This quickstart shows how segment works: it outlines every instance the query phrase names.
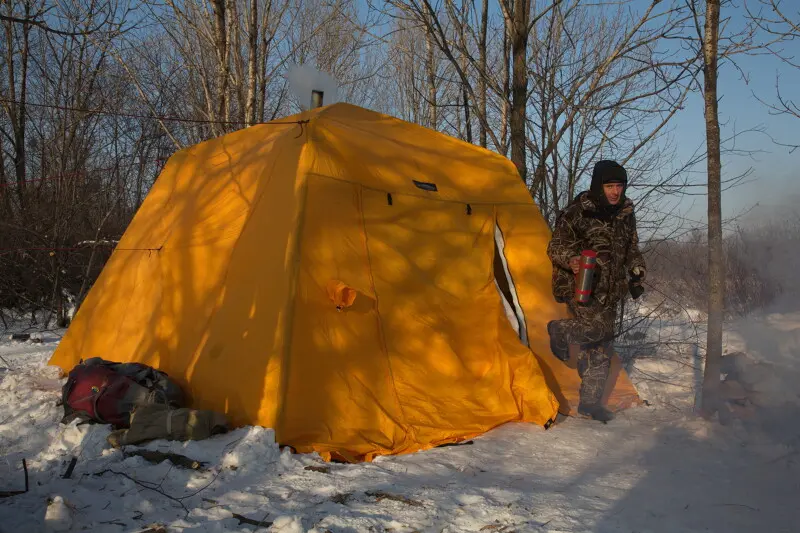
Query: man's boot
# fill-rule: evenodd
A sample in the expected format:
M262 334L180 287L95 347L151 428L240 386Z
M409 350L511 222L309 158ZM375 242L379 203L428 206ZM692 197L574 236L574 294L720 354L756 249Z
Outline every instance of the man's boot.
M557 321L550 321L547 325L547 329L550 339L550 345L552 353L559 359L564 362L568 362L570 358L569 351L569 346L566 342L563 334L558 327Z
M578 407L578 413L582 415L604 423L614 419L614 415L611 411L599 404L590 404L580 403Z
M591 418L605 423L614 418L613 413L600 404L603 396L610 368L610 347L604 344L594 344L592 345L582 345L578 360L578 371L581 378L580 394L580 402L577 410L579 415Z

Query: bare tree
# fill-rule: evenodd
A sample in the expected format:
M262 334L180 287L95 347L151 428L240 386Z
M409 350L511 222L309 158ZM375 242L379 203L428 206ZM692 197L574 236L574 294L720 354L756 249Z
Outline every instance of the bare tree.
M755 22L760 28L779 42L800 37L800 10L795 10L782 0L757 0L757 5L762 6L757 12L751 9L750 5L746 5L749 18ZM799 66L791 61L793 60L786 56L781 56L783 60L788 62L794 66ZM794 9L797 9L796 4Z
M795 58L778 47L783 43L800 39L800 10L791 7L781 0L757 0L760 10L756 11L747 6L749 18L773 40L769 45L770 51L793 68L800 69L800 63L796 62ZM781 91L780 76L778 75L775 82L776 102L765 102L759 95L755 95L772 113L789 115L800 119L800 105L791 96L787 96ZM800 147L800 143L778 143L790 147L792 151Z
M30 62L30 47L31 29L37 25L31 22L42 14L43 9L34 9L32 2L23 2L21 16L14 16L17 5L9 1L5 6L7 10L2 20L4 28L5 62L7 99L3 102L13 133L7 137L13 152L13 161L19 201L23 204L26 181L26 134L27 118L28 70Z
M720 132L717 85L718 75L720 12L720 0L706 0L704 32L702 36L704 65L703 76L706 129L708 187L708 326L703 387L702 409L707 415L711 415L718 410L720 373L721 369L724 302L724 274L721 214L721 173Z
M124 88L115 84L108 68L107 43L123 34L128 9L123 5L108 3L59 3L57 13L44 2L25 2L4 3L8 16L2 21L4 57L0 64L0 96L3 111L0 115L1 180L0 242L7 252L0 258L4 274L0 286L4 301L0 305L24 305L31 309L48 308L62 325L66 320L68 300L77 293L80 285L97 274L95 257L103 254L95 245L99 235L118 233L130 217L126 179L133 167L124 161L128 149L126 135L128 123L95 113L90 107L104 107L112 113L124 103ZM59 32L28 21L48 13L48 24L59 23ZM10 165L14 168L15 180L6 180Z
M33 2L29 1L23 2L23 13L17 14L14 10L14 6L17 2L4 2L8 10L4 13L0 12L0 22L12 24L18 24L28 28L35 27L40 30L51 34L68 37L86 36L92 33L98 32L106 27L110 21L110 17L98 21L94 27L77 29L62 29L66 27L73 26L76 20L66 15L61 5L57 2L50 4L46 2ZM98 4L90 7L87 11L94 12L104 11L108 16L114 10L110 1L106 5ZM54 21L62 27L53 26L52 21Z
M435 57L433 38L430 32L425 32L425 66L428 88L428 96L427 100L429 109L427 121L427 127L436 128L438 124L437 115L437 86ZM426 17L431 17L430 7L426 2L424 9Z
M643 189L649 184L640 178L659 167L667 155L666 151L653 149L654 141L662 140L668 124L685 102L696 67L695 57L675 57L674 51L666 50L665 43L681 35L689 17L673 6L657 13L651 4L644 12L630 19L621 10L591 9L575 9L550 13L534 27L533 51L529 67L533 80L528 116L528 142L535 172L529 187L545 217L552 222L559 211L573 198L580 180L585 178L587 170L599 156L614 157L633 169L632 182ZM646 190L653 190L664 184L656 181Z
M691 80L697 71L696 57L679 57L666 43L681 37L692 16L681 8L681 1L647 3L640 14L575 0L528 2L499 1L500 20L490 18L489 7L466 2L415 0L392 0L389 14L409 27L420 27L432 39L447 66L439 72L438 106L445 118L455 106L463 110L456 133L470 142L473 120L480 131L480 143L511 157L547 218L551 220L570 198L590 159L602 152L638 165L643 173L656 164L649 144L658 140L687 97ZM458 84L458 96L446 96L440 92L450 84ZM525 57L523 69L516 62ZM522 117L522 132L517 122ZM629 8L635 3L622 2ZM528 177L527 168L535 169Z
M530 12L530 0L504 0L500 2L506 19L511 41L513 73L512 78L510 119L511 159L519 172L523 182L527 182L527 165L525 149L525 128L526 110L528 98L528 83L527 60Z
M482 0L480 18L478 45L479 56L478 63L478 73L488 73L487 52L488 26L489 14L489 4L488 0ZM488 87L486 75L479 75L478 86L478 112L483 116L487 116L487 97ZM480 121L480 145L485 148L487 147L487 128L484 121Z
M692 15L693 23L692 35L687 34L684 41L689 47L700 51L702 59L702 82L700 86L703 96L706 127L705 157L707 178L707 219L708 279L707 307L708 323L705 351L705 365L702 391L701 414L710 417L720 410L719 386L723 341L722 337L725 314L725 267L721 193L725 187L738 182L741 176L723 178L722 165L723 146L727 143L721 137L717 86L719 69L726 62L737 68L735 61L737 55L747 53L761 53L768 43L756 42L756 25L747 20L740 28L731 23L731 19L720 15L724 7L734 7L729 0L685 0L687 8Z
M499 0L499 6L503 15L503 27L500 34L505 36L510 44L510 66L507 60L502 69L510 69L510 89L503 94L508 115L509 142L507 146L490 126L488 114L482 103L482 85L476 83L476 79L482 79L481 83L490 83L490 73L486 71L485 58L480 60L481 52L473 54L473 42L478 41L480 50L486 50L484 27L484 18L488 27L488 5L479 15L474 8L463 2L460 10L452 0L446 0L435 5L428 0L389 0L388 4L395 9L389 15L405 19L409 25L418 25L424 28L446 60L459 80L462 91L461 100L467 100L472 103L465 106L479 123L482 131L491 137L495 149L505 154L509 144L511 149L511 158L524 182L527 176L525 119L528 99L528 37L534 23L561 4L563 0L551 0L546 2L533 14L530 0Z

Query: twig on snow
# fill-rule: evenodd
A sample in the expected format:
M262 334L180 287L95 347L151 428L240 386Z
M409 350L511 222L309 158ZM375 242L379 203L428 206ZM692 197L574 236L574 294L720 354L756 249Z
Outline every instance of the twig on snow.
M253 525L259 527L268 527L272 526L273 522L265 522L266 516L260 521L246 517L242 515L236 513L232 513L232 516L238 520L240 525L244 523L246 524Z
M138 456L143 458L148 462L156 464L168 460L176 466L194 470L204 470L208 463L195 460L183 455L171 453L165 453L157 451L145 450L124 451L124 456Z
M782 460L784 460L789 458L796 454L800 453L800 450L796 449L791 451L776 458L770 460L765 464L773 464Z
M110 525L117 525L123 527L127 527L127 523L121 522L116 519L115 520L107 521L103 521L99 522L99 524Z
M166 477L159 484L140 481L123 472L119 472L111 469L106 469L91 475L96 476L101 476L106 473L110 473L122 476L130 480L140 487L153 491L160 494L168 499L178 503L183 509L188 517L190 511L183 502L185 500L195 496L209 487L216 481L223 470L218 470L210 482L196 491L180 497L176 497L166 493L161 487ZM159 529L146 529L139 533L151 532L156 533L166 532L163 526L157 525L152 526ZM235 447L242 439L239 439L225 446L226 450L232 445ZM27 468L26 470L26 491L27 489ZM173 461L170 470L176 465Z
M391 494L381 491L369 491L364 494L373 497L379 502L384 499L395 501L408 505L418 507L422 507L423 505L421 502L404 497L405 496Z
M760 512L760 509L749 506L744 504L730 503L719 503L721 504L716 504L713 506L725 506L738 507L742 507L756 512Z
M189 510L182 501L182 498L177 498L168 494L152 484L140 481L123 472L119 472L114 470L107 469L96 473L92 475L97 476L101 476L107 473L119 475L134 482L137 485L156 492L169 499L179 504L183 508L187 515L189 514Z
M330 497L329 501L342 505L346 505L347 501L352 497L352 493L340 493Z
M169 475L169 474L175 466L174 463L171 463L166 473L163 477L159 484L157 486L160 490L163 486L163 484L166 480Z
M28 471L26 461L23 457L22 462L24 473L25 490L9 491L0 491L0 498L10 497L21 494L27 493L29 489L29 482Z
M192 497L207 489L209 487L215 482L221 473L222 470L218 470L220 471L217 471L212 480L207 484L196 491L185 496L181 497L181 499L187 499Z
M63 479L69 479L71 476L77 463L77 457L72 457L72 458L66 471L63 476Z
M179 503L186 513L188 515L190 511L183 502L185 500L195 496L209 487L216 481L220 474L221 470L217 472L210 482L196 491L192 493L179 497L172 496L161 489L161 484L163 484L163 479L160 484L140 481L125 473L109 469L107 469L96 473L92 475L97 476L101 476L106 473L110 473L122 476L134 482L135 484L158 493L171 500Z
M148 526L144 529L132 533L168 533L167 528L159 524L153 524Z

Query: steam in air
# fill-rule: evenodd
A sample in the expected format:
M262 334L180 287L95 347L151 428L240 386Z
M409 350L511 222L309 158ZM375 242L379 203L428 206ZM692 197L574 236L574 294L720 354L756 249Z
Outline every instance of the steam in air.
M307 65L293 65L289 70L287 76L291 92L295 97L303 111L323 105L329 105L338 102L338 82L330 75Z

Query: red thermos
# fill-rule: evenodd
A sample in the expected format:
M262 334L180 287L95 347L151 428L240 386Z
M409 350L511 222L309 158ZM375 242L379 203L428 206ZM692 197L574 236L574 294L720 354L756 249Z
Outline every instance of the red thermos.
M576 276L575 293L575 301L578 303L587 303L591 296L594 274L597 258L596 252L592 250L585 250L581 252L579 271Z

